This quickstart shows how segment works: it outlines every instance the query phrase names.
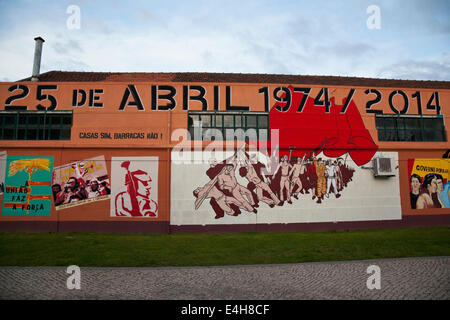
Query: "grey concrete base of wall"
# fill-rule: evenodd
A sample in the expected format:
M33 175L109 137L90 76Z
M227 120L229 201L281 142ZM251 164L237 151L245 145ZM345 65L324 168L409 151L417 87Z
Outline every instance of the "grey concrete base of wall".
M405 216L400 220L367 221L312 223L268 224L252 224L214 225L186 225L180 226L170 225L169 222L115 221L72 221L68 222L54 221L4 221L0 222L0 232L85 232L114 233L158 233L162 234L179 233L225 233L248 232L313 232L338 230L336 231L354 230L400 228L434 226L450 226L450 215L422 215L418 216Z
M311 232L330 231L335 230L339 231L352 230L375 229L400 228L434 226L450 226L450 215L424 215L422 216L405 216L400 220L366 221L341 222L307 223L272 224L234 225L198 225L170 226L171 233L217 233L240 232Z

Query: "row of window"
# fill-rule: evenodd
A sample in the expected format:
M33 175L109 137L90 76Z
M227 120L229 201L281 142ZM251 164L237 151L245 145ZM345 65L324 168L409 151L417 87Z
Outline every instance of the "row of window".
M235 139L238 137L233 135L233 137L227 136L228 132L232 132L236 130L241 129L250 133L254 133L255 137L245 137L249 139L253 138L259 140L264 141L269 139L269 118L268 113L245 113L213 112L189 112L188 117L188 128L192 140L196 139L211 140L230 140ZM201 126L202 130L202 137L194 131Z
M444 119L442 115L438 116L414 116L392 115L376 115L375 119L378 136L378 141L447 141L444 123ZM221 113L191 112L188 116L188 127L192 140L197 139L201 139L198 135L194 136L195 127L201 124L203 135L203 140L210 140L205 136L209 129L217 129L226 140L226 130L229 129L256 129L259 140L271 139L268 133L269 125L269 118L267 113L255 114L242 113L238 114Z
M375 119L378 136L379 141L447 141L443 117L441 116L436 117L416 116L393 116L377 115Z
M73 121L73 113L69 111L54 111L50 112L38 111L0 111L0 140L70 140ZM216 140L236 139L236 135L229 138L227 130L232 129L231 132L240 129L244 131L251 131L256 135L255 139L263 141L270 139L269 128L269 117L267 113L193 112L189 112L187 126L190 133L191 139ZM376 115L375 120L379 141L447 141L443 116L414 116L392 115ZM197 131L201 126L201 134Z
M73 117L72 112L62 111L51 111L53 112L35 111L18 112L10 111L2 111L0 114L0 140L70 140Z

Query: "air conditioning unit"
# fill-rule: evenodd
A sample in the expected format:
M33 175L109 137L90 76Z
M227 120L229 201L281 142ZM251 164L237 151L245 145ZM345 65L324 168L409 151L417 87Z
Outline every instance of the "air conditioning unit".
M376 158L372 160L373 166L373 171L374 177L390 177L395 176L395 166L394 159L390 158L386 158L380 157L381 158Z

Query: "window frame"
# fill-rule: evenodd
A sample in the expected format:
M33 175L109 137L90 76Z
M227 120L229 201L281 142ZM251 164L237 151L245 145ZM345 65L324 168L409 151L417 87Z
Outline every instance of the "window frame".
M377 131L379 141L388 142L446 142L447 140L444 118L442 115L435 116L433 115L384 115L375 115L375 127ZM439 121L439 126L434 125L430 126L425 126L425 122L430 120L433 122ZM415 127L407 124L409 119L415 119L416 124ZM392 121L392 126L388 126L387 119ZM430 133L433 138L429 139ZM436 127L440 129L433 129Z
M0 110L0 140L28 141L69 140L71 139L71 132L73 124L73 111L65 110L45 111L35 110L37 111L25 110ZM14 123L6 125L7 117L12 115L14 119ZM12 130L12 137L5 137L6 130ZM34 117L37 117L37 122L32 124L30 120ZM30 138L32 130L36 132L33 139ZM57 138L53 138L54 131L57 130ZM65 123L67 118L71 120L67 123Z
M194 142L193 128L194 130L194 121L201 121L201 117L210 115L209 126L203 126L203 120L202 123L202 133L209 129L217 129L222 133L223 141L226 141L226 129L243 129L244 131L248 129L255 129L256 131L258 140L261 139L259 130L263 129L267 130L266 139L268 141L270 140L270 136L269 132L270 126L269 112L250 111L242 112L212 111L188 111L187 119L187 128L190 133L190 140ZM248 126L248 116L255 116L256 125ZM260 127L260 117L266 118L266 127ZM225 118L227 116L233 116L231 123L226 123ZM217 125L217 119L220 119L220 125ZM192 125L190 125L190 120L192 117ZM212 141L210 140L202 139L205 141Z

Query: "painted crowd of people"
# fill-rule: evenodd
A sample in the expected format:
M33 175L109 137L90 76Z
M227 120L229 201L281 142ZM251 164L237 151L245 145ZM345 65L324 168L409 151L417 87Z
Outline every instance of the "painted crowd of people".
M100 196L107 195L111 193L108 181L99 182L96 178L86 181L81 181L74 177L70 177L62 188L60 184L53 184L52 190L55 206L59 206L60 205L98 197Z
M52 184L52 190L55 206L71 203L87 199L95 198L100 196L109 195L111 192L108 180L108 176L106 175L99 177L94 177L88 178L88 169L84 162L81 162L72 164L72 168L74 169L75 176L70 176L63 185L57 184Z
M410 196L411 208L414 209L443 208L450 207L448 203L448 194L450 186L448 182L445 186L442 175L434 173L429 173L423 177L423 178L416 174L412 174L410 178L410 189L411 187Z
M266 165L260 162L251 161L249 155L240 149L232 158L219 164L213 158L210 163L210 168L205 172L210 179L207 184L194 190L193 194L196 199L194 208L198 209L205 199L210 199L210 204L216 214L215 219L222 218L226 214L233 216L241 215L241 210L256 213L260 202L266 203L269 207L282 206L286 203L292 204L294 199L299 199L300 195L310 195L317 203L321 203L332 194L337 198L341 197L341 192L352 179L354 169L348 167L342 157L335 160L324 160L317 158L314 153L309 157L304 156L291 159L285 154L276 167L269 171ZM247 180L246 186L240 184L236 178L236 168L241 177Z

